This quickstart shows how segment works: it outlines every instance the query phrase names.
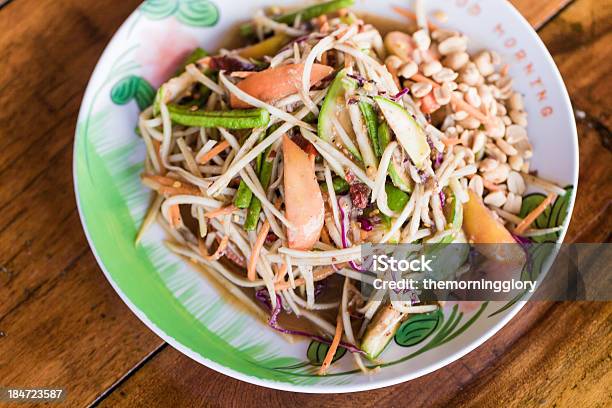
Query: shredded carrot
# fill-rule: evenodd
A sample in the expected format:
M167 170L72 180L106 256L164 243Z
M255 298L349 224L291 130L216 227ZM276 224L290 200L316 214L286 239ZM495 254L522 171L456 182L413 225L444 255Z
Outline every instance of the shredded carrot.
M335 355L341 340L343 330L343 326L342 319L340 314L338 314L337 319L335 332L334 337L323 362L323 363L318 371L317 375L326 375L328 369L332 362L334 355Z
M177 188L173 187L163 186L157 189L158 193L168 197L179 195L201 195L200 191L196 189L191 189L184 187Z
M152 175L142 174L141 177L143 179L150 180L159 184L163 186L172 186L174 183L180 181L172 178L159 175Z
M267 236L270 229L270 225L268 220L266 219L263 224L258 234L254 244L252 250L247 267L247 276L250 281L254 281L256 278L256 265L262 248L265 242Z
M514 230L515 234L519 235L526 231L530 226L546 209L556 198L558 196L554 193L549 193L547 197L533 210L520 222Z
M246 268L246 262L243 256L235 252L228 243L227 247L225 250L223 255L228 259L233 262L239 266L243 268ZM216 241L220 244L222 243L222 239L219 238L219 236L216 236Z
M190 195L201 195L200 190L195 185L175 179L170 177L157 175L142 175L141 178L145 181L151 181L154 185L148 185L153 188L161 194L168 196L183 194Z
M181 221L181 216L180 211L179 204L174 204L169 207L170 223L173 228L177 228L180 225Z
M161 175L164 175L166 171L164 164L163 165L160 152L161 146L161 142L155 139L152 139L152 144L153 144L156 156L158 162L160 167L160 171Z
M215 261L221 258L224 254L225 250L228 246L229 238L228 236L224 236L218 246L215 252L209 255L204 243L204 241L200 238L198 241L198 248L201 255L205 260Z
M225 215L231 214L239 209L234 205L228 205L230 206L222 207L221 208L211 211L207 212L203 215L207 218L216 218Z
M141 177L155 182L163 186L173 187L175 188L186 187L188 188L192 187L197 189L196 186L187 182L184 182L174 178L165 176L157 175L149 175L143 174Z
M485 124L491 124L492 122L491 118L487 116L479 110L468 103L461 98L452 93L451 100L455 107L466 112L477 119L481 122Z
M417 21L417 17L416 14L411 11L404 8L402 8L398 6L392 6L391 8L397 13L415 22ZM429 21L428 20L428 28L433 31L438 29L437 25Z
M216 156L228 147L229 147L229 143L226 139L216 145L209 151L200 158L199 163L200 164L204 164L211 160L212 158Z

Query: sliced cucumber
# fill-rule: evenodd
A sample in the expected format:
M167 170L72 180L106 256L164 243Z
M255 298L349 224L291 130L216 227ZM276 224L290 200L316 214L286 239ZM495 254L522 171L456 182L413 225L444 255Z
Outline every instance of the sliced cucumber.
M406 151L417 168L423 168L431 152L424 130L420 127L411 115L400 105L383 97L377 96L373 98L378 104L391 128L394 132L399 143Z
M373 149L376 157L380 159L382 155L382 151L380 149L380 144L378 138L378 119L375 111L372 105L366 102L361 101L363 102L359 102L359 107L363 116L368 132Z
M389 166L388 172L393 184L398 188L403 191L410 193L413 189L411 180L403 169L401 163L399 163L393 158ZM383 152L391 140L391 130L386 122L382 122L378 129L378 139L380 146L380 151Z
M445 188L444 192L446 199L445 205L443 209L447 221L452 227L456 231L460 231L462 226L463 220L463 207L461 202L456 198L454 194L450 188Z
M336 139L342 140L337 134L334 124L334 117L340 124L354 143L352 146L346 146L350 153L361 161L361 156L355 144L355 136L345 100L345 94L347 90L353 90L357 88L357 81L347 76L346 70L341 70L337 75L330 87L321 108L318 120L318 136L329 142L336 141Z
M436 243L441 244L461 243L465 242L464 237L462 240L461 236L465 237L462 230L463 216L463 208L462 204L455 196L451 189L447 187L443 190L446 198L443 210L447 223L454 232Z
M402 322L407 315L396 310L390 305L386 305L379 310L369 324L361 344L361 349L365 352L367 357L371 360L375 359L379 356L396 333Z

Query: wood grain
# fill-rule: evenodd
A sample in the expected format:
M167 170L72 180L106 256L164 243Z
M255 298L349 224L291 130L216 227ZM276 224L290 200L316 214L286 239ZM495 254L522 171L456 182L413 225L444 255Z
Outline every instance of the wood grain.
M586 242L591 241L585 235L592 231L600 234L601 241L609 241L612 197L612 189L604 188L612 173L612 103L612 83L609 79L610 65L602 62L612 60L612 8L609 3L593 0L579 0L569 6L549 24L540 31L540 35L546 44L561 72L575 108L579 111L577 117L579 132L580 156L580 176L577 200L573 218L576 222L571 223L568 238ZM601 228L607 224L609 228Z
M545 27L540 33L561 71L572 98L575 108L586 112L590 115L590 119L601 123L605 128L600 131L607 132L608 146L610 146L610 129L612 129L612 114L610 102L610 95L612 91L612 82L609 77L610 67L606 62L612 60L612 5L609 1L591 0L581 0L575 2L571 5L550 24Z
M508 352L501 357L495 366L482 375L466 390L449 402L449 406L466 407L498 406L509 407L543 406L566 407L608 407L611 400L610 387L612 383L612 359L610 353L612 342L612 302L565 302L556 304L537 325ZM605 340L599 344L597 339Z
M72 190L71 163L72 141L80 100L93 67L111 35L140 1L13 0L0 8L0 111L0 359L0 386L66 386L69 406L83 406L95 401L107 406L242 406L256 402L273 406L346 406L353 403L368 406L408 405L413 406L499 406L520 402L522 406L554 403L586 406L607 396L601 393L610 387L611 307L605 304L569 304L531 303L497 335L470 354L439 371L396 387L352 395L316 396L278 392L236 381L199 365L162 342L134 317L107 283L89 251L79 223ZM602 8L597 0L576 0L554 19L550 20L569 0L514 0L516 6L535 27L546 25L540 33L560 66L575 105L586 114L579 122L581 175L575 214L567 239L583 242L609 241L611 228L609 175L611 170L609 81L605 81L609 65L600 62L610 58L610 7Z
M72 143L77 113L85 86L100 53L114 31L139 2L117 2L44 1L16 0L0 9L0 26L7 29L0 30L0 120L2 131L0 140L0 300L0 381L3 385L20 386L53 385L67 387L68 402L77 405L92 401L163 343L132 315L112 289L97 266L82 232L72 190Z
M528 0L509 0L515 6L534 28L539 29L562 9L573 0L538 1Z

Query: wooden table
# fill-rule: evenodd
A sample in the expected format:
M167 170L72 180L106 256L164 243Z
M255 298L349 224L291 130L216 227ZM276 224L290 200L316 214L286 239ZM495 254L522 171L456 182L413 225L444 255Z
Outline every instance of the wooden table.
M233 380L200 365L174 350L145 327L119 299L100 271L83 235L75 206L71 172L73 137L77 112L87 81L99 56L111 36L140 0L11 0L0 0L0 300L0 387L62 386L67 390L66 403L71 406L98 404L105 406L241 406L266 403L270 406L486 406L564 406L585 407L610 406L612 385L612 303L532 303L495 336L473 352L442 370L395 387L363 393L331 396L316 396L274 391ZM609 0L513 0L542 36L559 66L577 110L580 141L580 185L574 216L567 239L576 242L610 241L612 219L610 215L612 155L610 151L612 122L610 75L612 12Z

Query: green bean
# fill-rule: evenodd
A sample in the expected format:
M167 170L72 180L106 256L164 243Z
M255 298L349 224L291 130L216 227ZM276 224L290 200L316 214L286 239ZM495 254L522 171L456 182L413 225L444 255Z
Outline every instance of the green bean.
M382 154L378 139L378 120L377 115L372 105L366 102L361 101L363 102L359 102L359 107L361 111L365 121L368 132L375 154L379 158L381 158Z
M261 109L234 110L224 111L209 111L197 110L193 111L189 106L170 104L168 108L172 122L187 126L193 126L209 128L221 127L231 129L246 129L262 127L268 124L269 120L269 114L267 110Z
M332 179L332 184L335 192L339 194L344 194L348 192L350 187L347 181L342 178L337 176ZM322 182L321 187L322 191L327 191L327 184Z
M244 209L248 208L251 202L253 196L252 192L249 188L244 181L240 180L240 184L235 196L234 201L234 205L239 208Z
M244 226L245 230L252 231L256 229L258 222L261 209L261 201L257 197L253 197L250 203L247 214ZM270 149L269 147L265 154L266 159L262 160L261 167L259 174L259 178L264 191L268 189L271 177L273 165L273 159L269 156Z
M395 212L401 212L406 205L409 199L409 195L403 191L397 188L391 184L387 183L385 186L385 191L387 195L387 204L390 209Z
M239 187L235 196L234 203L238 208L245 209L249 207L252 200L253 195L251 191L243 180L241 180ZM280 124L275 124L270 127L259 139L259 143L266 137L280 127ZM256 170L258 173L261 172L263 158L263 154L259 154L256 159ZM241 144L245 143L241 140Z
M328 2L314 5L294 12L274 17L271 18L280 23L291 25L294 23L298 16L300 16L302 22L306 22L318 16L331 13L339 10L343 8L347 8L353 6L355 0L333 0ZM247 37L254 34L254 28L252 24L245 24L240 27L240 35Z
M273 159L270 155L272 145L264 151L264 153L259 155L256 160L258 175L264 191L269 187L273 165ZM251 231L256 229L261 209L261 202L257 197L253 197L249 206L244 226L245 230ZM280 123L276 123L268 128L264 136L260 138L260 142L275 131L280 127Z

